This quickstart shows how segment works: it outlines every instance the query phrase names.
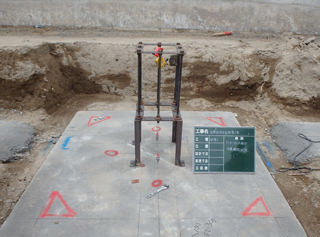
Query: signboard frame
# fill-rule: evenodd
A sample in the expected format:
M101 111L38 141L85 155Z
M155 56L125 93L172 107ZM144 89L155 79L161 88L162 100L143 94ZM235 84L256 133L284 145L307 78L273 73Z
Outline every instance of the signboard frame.
M255 174L256 166L256 127L244 126L239 127L233 126L224 127L208 126L198 125L200 126L193 126L193 137L192 156L192 172L195 174ZM196 128L209 129L227 130L228 129L235 129L239 130L244 129L253 129L254 133L253 139L254 137L253 145L254 149L253 154L253 170L251 171L211 171L205 172L195 171L195 134L196 136L195 131Z

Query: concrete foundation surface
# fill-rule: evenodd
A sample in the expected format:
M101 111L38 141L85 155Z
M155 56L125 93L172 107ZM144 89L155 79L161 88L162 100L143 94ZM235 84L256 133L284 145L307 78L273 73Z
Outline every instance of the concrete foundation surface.
M143 167L129 167L130 160L134 160L134 112L87 111L77 113L57 143L8 218L0 230L0 237L41 236L191 236L307 236L273 179L257 155L256 160L256 172L252 174L196 174L192 173L193 126L221 126L221 120L228 126L239 126L234 114L229 112L182 112L183 123L182 158L185 162L185 167L178 167L174 165L175 144L171 143L171 122L143 122L141 151ZM156 189L161 182L169 185L169 189L163 191L147 200L146 195ZM158 140L154 131L157 125L161 128ZM156 162L157 152L160 156L160 162Z

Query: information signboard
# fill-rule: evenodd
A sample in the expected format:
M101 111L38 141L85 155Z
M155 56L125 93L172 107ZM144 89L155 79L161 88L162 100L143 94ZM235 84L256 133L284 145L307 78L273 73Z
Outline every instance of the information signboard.
M234 172L242 172L249 173L255 171L255 127L208 127L196 126L194 129L194 141L193 164L193 172L198 173Z

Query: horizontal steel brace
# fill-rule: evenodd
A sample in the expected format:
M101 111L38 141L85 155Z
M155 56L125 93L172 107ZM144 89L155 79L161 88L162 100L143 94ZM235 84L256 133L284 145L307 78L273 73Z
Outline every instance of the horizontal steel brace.
M180 53L176 51L162 51L162 53L161 53L158 51L146 51L142 50L141 53L144 54L160 54L158 55L162 54L161 55L167 54L176 55Z
M176 46L180 44L174 43L161 43L161 46ZM142 43L142 45L152 45L156 46L159 44L157 43Z
M144 116L142 119L142 121L173 121L173 117L161 116L163 117L158 117L154 116L156 117L150 116Z
M156 102L144 102L144 104L142 105L147 106L156 106L157 105ZM160 106L172 106L172 103L168 102L162 102L161 101Z

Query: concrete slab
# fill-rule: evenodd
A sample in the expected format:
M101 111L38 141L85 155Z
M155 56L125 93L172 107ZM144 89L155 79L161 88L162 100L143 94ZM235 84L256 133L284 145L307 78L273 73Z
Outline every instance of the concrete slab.
M307 236L261 160L257 157L255 174L192 174L193 126L219 126L218 124L207 119L207 117L221 117L227 126L240 126L233 114L228 112L183 112L184 125L182 151L182 156L186 164L185 168L174 166L174 157L175 145L171 143L171 126L169 122L157 124L153 122L144 122L142 136L142 161L146 167L129 168L129 163L134 157L134 146L132 145L134 112L125 112L92 111L77 113L49 155L47 159L0 230L0 236L120 236ZM164 184L169 184L170 188L149 199L144 198L147 194L155 189L151 184L160 178ZM159 142L152 130L154 126L161 126ZM88 122L92 116L99 122L88 126ZM160 163L156 162L156 152L160 153ZM132 179L139 179L139 183L131 184Z
M0 138L0 161L9 162L13 160L18 158L21 154L29 150L31 144L33 140L34 134L34 129L31 125L23 123L12 121L6 121L0 120L0 129L1 133Z
M320 123L302 122L280 122L273 127L271 131L272 136L276 143L284 153L286 160L291 163L294 163L295 156L309 146L310 142L298 136L299 132L303 134L308 138L315 141L319 141L318 143L315 143L308 149L296 158L296 163L299 164L309 162L315 159L320 159L320 127Z

